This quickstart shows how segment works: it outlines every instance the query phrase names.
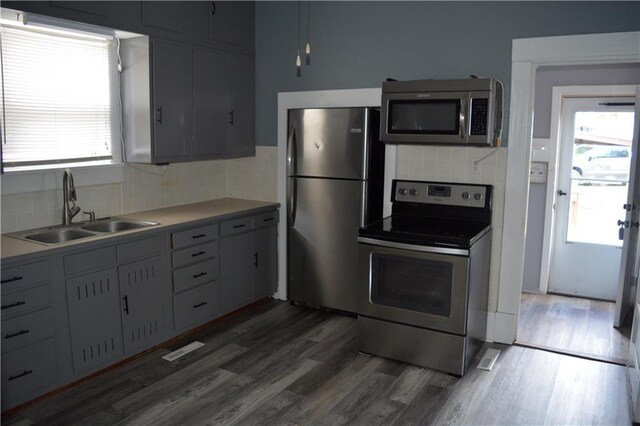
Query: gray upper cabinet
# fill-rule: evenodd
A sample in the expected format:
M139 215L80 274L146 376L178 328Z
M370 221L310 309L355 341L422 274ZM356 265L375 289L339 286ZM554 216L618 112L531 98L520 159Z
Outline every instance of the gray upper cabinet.
M226 134L230 120L230 111L228 105L228 54L224 52L206 48L194 47L193 51L194 113L195 117L194 130L194 154L198 157L207 156L220 157L224 156L227 150L226 143Z
M255 53L254 39L255 29L255 6L254 2L239 1L210 1L209 4L208 16L209 14L209 39L223 44L222 48L226 47L236 51L251 54Z
M152 42L152 58L153 116L154 142L153 146L155 162L184 161L191 156L192 146L192 136L193 116L192 85L191 45L167 40L155 39Z
M253 57L229 54L229 81L228 85L229 97L230 124L228 128L226 146L227 156L255 156L255 61Z
M189 2L173 1L158 1L150 2L142 1L141 4L142 25L175 33L182 34L186 33L189 26Z

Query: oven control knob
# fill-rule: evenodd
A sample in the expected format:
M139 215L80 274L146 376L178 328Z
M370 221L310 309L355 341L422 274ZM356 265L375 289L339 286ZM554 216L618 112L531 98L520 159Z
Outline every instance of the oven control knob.
M398 193L401 195L405 195L407 194L407 190L404 188L399 188Z
M409 194L412 196L416 196L418 192L417 191L416 189L410 189Z
M481 193L475 193L474 195L474 199L479 201L480 200L483 198Z
M469 193L465 191L465 192L462 193L462 198L466 200L469 199L470 195Z

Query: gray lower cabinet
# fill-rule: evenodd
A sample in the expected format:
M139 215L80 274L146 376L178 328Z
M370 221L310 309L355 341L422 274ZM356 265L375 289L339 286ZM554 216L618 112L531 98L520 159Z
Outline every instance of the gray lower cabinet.
M1 347L2 381L1 390L3 410L33 398L56 387L58 378L55 344L55 333L51 295L50 272L50 260L39 260L3 266L1 276L1 291L2 301L1 305L2 319Z
M255 295L253 281L253 265L254 261L253 242L253 238L250 227L246 227L246 232L236 235L225 237L221 241L221 260L222 282L222 297L225 311L229 311L255 300Z
M277 229L276 224L259 229L253 231L253 243L255 262L254 276L255 294L259 297L270 295L277 291L278 270L277 243Z
M118 285L118 272L116 267L66 280L66 287L73 361L74 369L77 373L93 369L107 364L123 355L122 328L120 310L120 295Z
M160 342L164 336L163 297L162 284L164 283L160 276L162 272L160 256L139 261L118 268L120 295L122 302L122 329L125 353L139 352Z

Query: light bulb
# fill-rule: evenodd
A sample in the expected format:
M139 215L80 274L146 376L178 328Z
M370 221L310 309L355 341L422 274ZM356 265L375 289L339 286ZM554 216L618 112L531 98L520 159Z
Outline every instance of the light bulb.
M301 63L302 64L300 55L299 50L296 58L296 65L297 67L301 67Z
M311 52L311 49L310 44L311 43L307 42L305 48L305 52L308 56Z

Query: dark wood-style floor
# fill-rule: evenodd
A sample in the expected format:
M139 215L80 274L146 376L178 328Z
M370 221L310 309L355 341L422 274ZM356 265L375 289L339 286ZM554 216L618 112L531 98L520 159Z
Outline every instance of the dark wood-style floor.
M517 342L522 344L542 347L560 351L624 364L628 356L631 321L618 328L613 328L615 305L616 303L550 294L522 293L520 318L519 323Z
M31 424L61 425L78 424L105 425L177 424L184 425L215 424L385 424L436 424L441 425L478 424L631 424L625 367L519 347L494 345L503 351L491 372L473 368L461 379L436 371L357 353L356 319L270 300L252 310L224 320L182 342L152 352L74 388L34 404L3 420L4 424ZM205 346L173 362L163 361L162 356L195 339L204 342Z

